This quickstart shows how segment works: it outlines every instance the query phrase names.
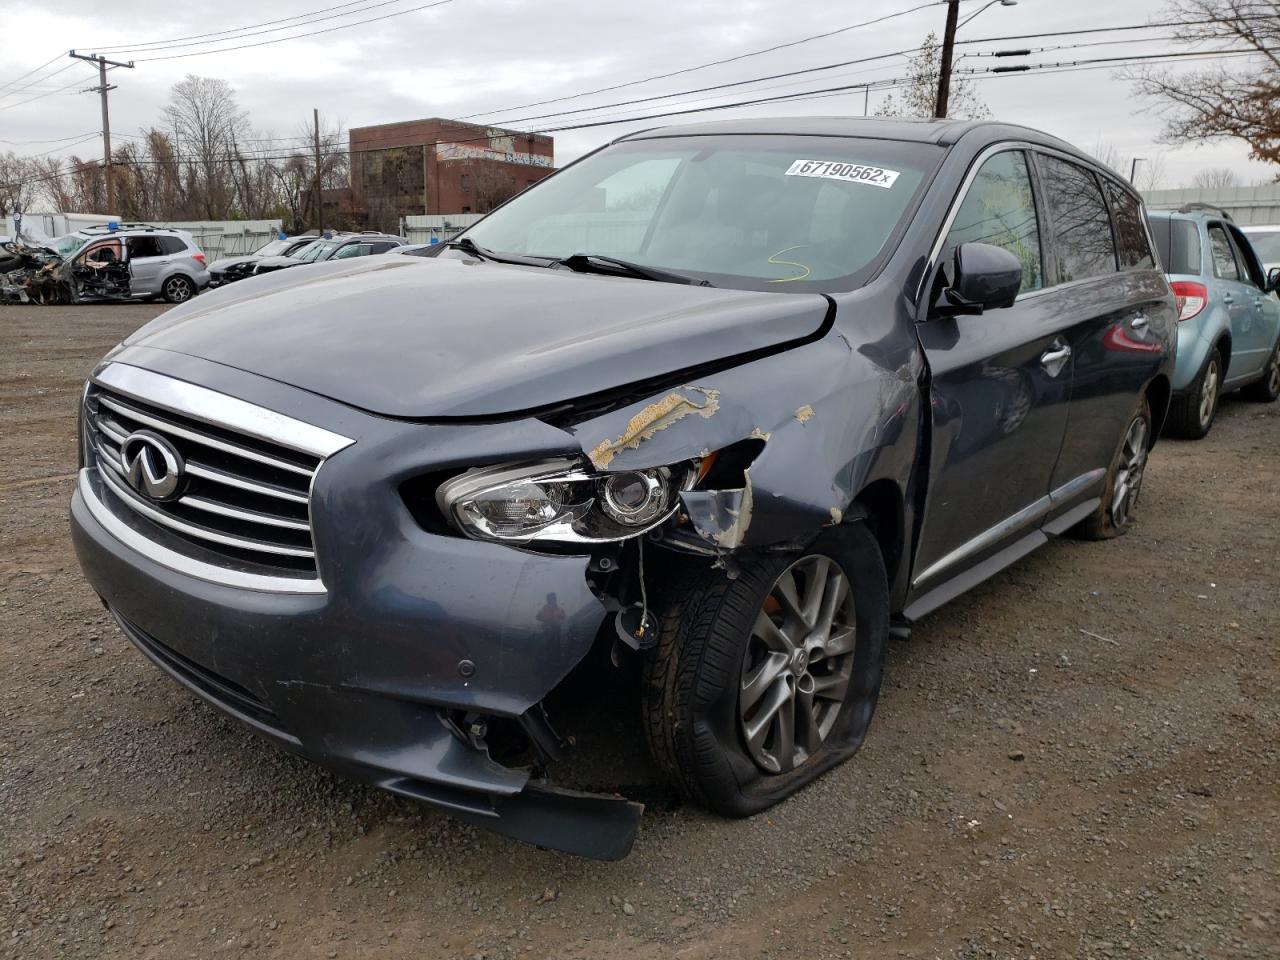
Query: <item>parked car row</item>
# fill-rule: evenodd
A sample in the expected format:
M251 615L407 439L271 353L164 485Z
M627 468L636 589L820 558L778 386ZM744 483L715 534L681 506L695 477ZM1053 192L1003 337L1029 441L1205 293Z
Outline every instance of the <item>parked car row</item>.
M614 859L630 850L642 807L635 801L556 787L551 771L575 742L555 702L569 675L594 663L624 671L641 692L645 738L655 762L686 797L728 817L755 814L785 799L858 751L877 705L888 638L1060 534L1101 541L1133 529L1149 452L1166 422L1194 434L1211 368L1214 390L1245 385L1274 400L1267 371L1280 325L1273 288L1240 230L1212 210L1145 218L1141 198L1123 178L1065 142L1032 129L992 123L791 118L710 123L632 133L558 171L426 255L335 262L404 244L386 235L340 235L255 261L254 280L166 312L107 355L86 384L71 531L83 572L132 643L179 683L280 746L498 832L575 854Z
M219 286L252 276L312 263L374 255L391 252L407 244L405 238L376 231L326 233L323 237L305 236L273 240L249 255L238 256L216 261L210 268L213 286Z

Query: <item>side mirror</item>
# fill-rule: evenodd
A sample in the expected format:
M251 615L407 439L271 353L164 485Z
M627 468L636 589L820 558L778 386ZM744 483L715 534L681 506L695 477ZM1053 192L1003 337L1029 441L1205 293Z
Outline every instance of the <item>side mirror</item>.
M1006 249L989 244L972 242L961 244L954 252L952 284L943 291L943 301L939 306L942 313L951 315L966 314L980 314L989 309L998 309L1012 306L1021 288L1022 264L1018 257Z
M1267 276L1266 292L1275 292L1280 293L1280 267L1275 267L1270 270Z

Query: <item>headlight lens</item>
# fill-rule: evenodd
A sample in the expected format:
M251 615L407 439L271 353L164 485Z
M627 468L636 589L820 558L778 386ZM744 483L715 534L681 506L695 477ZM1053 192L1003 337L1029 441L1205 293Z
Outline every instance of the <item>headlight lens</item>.
M462 532L474 538L515 542L548 541L571 543L603 543L630 538L650 530L670 517L678 505L677 493L695 475L693 463L608 474L593 473L572 462L560 462L475 469L443 483L436 494L439 507Z

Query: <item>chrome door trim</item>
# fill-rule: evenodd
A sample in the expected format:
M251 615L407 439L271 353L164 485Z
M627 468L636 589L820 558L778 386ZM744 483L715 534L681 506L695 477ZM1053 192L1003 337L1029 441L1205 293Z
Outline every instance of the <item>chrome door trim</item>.
M943 556L913 578L912 587L916 587L964 559L1001 541L1010 535L1030 525L1050 512L1053 508L1061 506L1102 480L1106 473L1105 469L1099 468L1088 472L1062 485L1025 508L1010 516L967 541Z
M1083 474L1051 491L1049 495L1052 505L1056 507L1064 504L1101 481L1105 476L1106 472L1105 468L1097 468Z
M137 400L207 423L232 429L247 435L323 459L354 443L353 439L214 390L138 367L116 361L108 364L93 377L94 382Z
M319 578L293 578L274 575L260 575L207 563L170 549L138 532L114 515L98 496L91 483L91 469L82 467L78 476L78 490L90 514L108 533L125 546L160 565L190 577L230 587L274 593L322 595L328 592Z
M916 587L967 557L994 545L1013 533L1029 525L1047 513L1052 507L1050 497L1046 495L952 550L913 578L911 586Z

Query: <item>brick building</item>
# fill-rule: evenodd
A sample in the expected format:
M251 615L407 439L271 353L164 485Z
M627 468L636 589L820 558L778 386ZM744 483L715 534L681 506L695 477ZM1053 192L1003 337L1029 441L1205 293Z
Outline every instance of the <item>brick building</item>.
M498 203L552 172L554 141L551 137L436 118L349 129L352 206L372 228L395 229L400 215L486 212Z

